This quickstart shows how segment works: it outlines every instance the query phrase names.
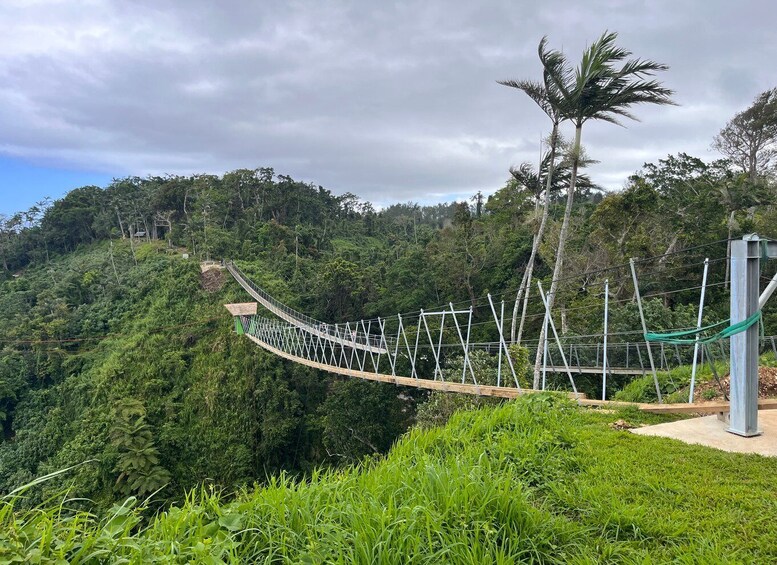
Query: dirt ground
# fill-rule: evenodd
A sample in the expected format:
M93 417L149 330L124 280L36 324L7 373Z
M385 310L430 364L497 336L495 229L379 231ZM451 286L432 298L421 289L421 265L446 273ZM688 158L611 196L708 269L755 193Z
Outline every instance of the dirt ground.
M701 402L715 400L723 400L724 398L721 387L728 396L730 388L730 379L729 374L721 377L720 382L720 386L714 378L708 382L697 384L694 391L694 402ZM759 367L759 398L773 398L777 397L777 368L773 367Z
M201 273L201 284L204 290L208 292L215 292L219 290L223 287L225 280L223 272L217 268L211 268Z

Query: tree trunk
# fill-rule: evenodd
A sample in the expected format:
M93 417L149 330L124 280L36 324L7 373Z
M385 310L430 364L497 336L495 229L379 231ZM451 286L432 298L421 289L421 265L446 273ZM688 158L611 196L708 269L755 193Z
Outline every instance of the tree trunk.
M133 257L133 261L137 267L137 262L134 245L134 230L133 232L134 227L133 224L129 224L128 229L129 227L129 236L131 252Z
M573 204L581 147L581 140L582 124L577 124L575 131L575 139L572 151L572 164L571 175L564 216L560 232L552 281L546 298L551 315L562 269L566 242ZM542 359L542 348L538 347L535 361L533 386L536 390L540 385L540 370ZM539 344L543 344L545 337L544 327L540 333Z
M116 208L116 212L119 224L120 230L122 235L122 239L126 238L125 237L125 234L124 227L120 213L118 209L119 208Z
M113 241L111 238L110 243L110 257L117 284L120 284L120 281L116 267L114 259L113 250Z
M676 246L680 236L680 232L675 233L665 251L661 259L658 262L660 266L666 264L669 254L673 252Z
M558 132L558 122L555 122L551 134L550 155L542 213L540 224L534 236L531 254L525 269L524 276L514 304L511 329L511 342L520 344L526 316L534 266L539 246L543 237L549 212L549 197L554 171ZM516 337L516 322L520 299L523 298L523 305L520 322Z
M533 266L533 260L535 253L535 247L538 246L537 241L537 235L535 232L533 239L532 251L528 262L524 269L520 285L515 298L511 322L510 342L520 344L520 337L516 337L516 329L519 304L527 288L527 280L530 270Z
M5 237L5 245L0 246L0 255L2 255L3 268L5 272L9 271L8 265L6 257L7 249L11 248L12 241L10 233L6 230Z
M724 291L728 289L730 273L730 264L731 242L733 229L732 228L735 215L735 211L731 211L728 221L728 233L727 250L725 270L724 287Z

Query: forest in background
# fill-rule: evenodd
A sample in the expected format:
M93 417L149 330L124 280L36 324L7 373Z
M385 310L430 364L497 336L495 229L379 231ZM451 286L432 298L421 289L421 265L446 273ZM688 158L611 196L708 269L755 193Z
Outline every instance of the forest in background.
M351 193L340 195L265 168L236 170L222 175L161 176L117 178L107 187L86 186L0 219L0 493L7 493L38 476L85 462L66 477L72 496L88 498L104 509L123 496L153 496L160 503L179 499L185 491L205 482L222 489L263 481L283 471L304 477L317 467L357 462L384 453L416 420L443 421L455 407L438 395L328 376L278 359L234 335L222 304L246 299L234 281L200 274L199 260L235 258L258 284L288 305L328 323L385 316L451 303L473 306L476 321L489 315L482 299L489 293L512 309L510 340L539 353L544 309L532 288L537 280L545 286L565 337L600 333L604 280L609 281L610 333L632 335L639 321L627 262L637 257L648 327L653 331L695 326L703 259L711 259L705 324L728 318L728 241L749 232L777 236L775 170L777 131L777 89L760 94L750 107L733 116L711 143L724 158L710 162L682 153L646 165L629 178L622 190L605 194L587 174L581 134L588 121L629 118L633 104L672 104L672 92L650 77L667 68L651 61L625 60L632 54L615 46L616 33L606 33L588 47L577 70L543 39L537 49L543 68L542 81L499 81L528 95L551 120L552 130L542 162L511 167L508 182L489 195L479 192L467 201L424 206L409 202L378 209ZM40 501L62 488L64 478L46 483L28 503ZM475 323L473 340L493 341L495 329ZM767 334L777 330L774 305L768 306L762 319ZM574 141L566 143L559 130L565 123L574 126ZM582 392L596 392L594 379L579 381ZM608 382L613 392L627 384L625 376Z
M77 494L107 504L127 494L147 495L166 485L158 499L172 500L203 480L225 488L261 480L280 471L305 473L320 465L350 463L384 451L412 424L425 393L397 390L394 386L339 379L279 360L233 334L223 303L247 299L231 279L203 289L197 258L238 257L260 284L287 303L320 319L334 321L404 312L449 301L479 304L486 292L513 297L530 248L537 196L514 178L488 198L476 194L473 201L424 207L408 203L377 210L349 195L341 196L261 169L210 176L116 180L109 188L86 187L72 191L19 229L4 233L4 274L0 296L0 426L0 491L6 492L42 474L90 460L67 479ZM680 290L649 302L650 327L662 329L694 324L702 257L724 258L731 213L718 195L737 173L721 161L710 165L684 154L649 165L631 178L625 190L606 195L593 191L581 193L575 201L568 278L555 308L564 314L564 332L600 332L601 314L589 308L600 299L600 279L630 258L668 255L652 263L641 284L644 289ZM736 210L737 235L748 232L777 233L772 205ZM612 331L634 327L637 317L626 272L611 293L624 301L612 308ZM710 288L707 317L713 321L727 317L727 294L722 284ZM551 276L553 235L540 249L537 275L546 284ZM551 206L549 234L556 230L564 205L556 199ZM168 229L152 228L161 208L167 211ZM529 318L526 336L537 335L542 317ZM711 280L721 283L725 274L720 260ZM776 327L773 307L766 315L767 332ZM42 489L40 497L61 487L55 480Z

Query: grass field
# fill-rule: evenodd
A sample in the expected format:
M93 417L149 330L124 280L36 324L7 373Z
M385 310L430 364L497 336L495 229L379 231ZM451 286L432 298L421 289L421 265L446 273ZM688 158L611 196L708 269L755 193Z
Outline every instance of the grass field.
M228 494L197 488L179 505L152 516L132 499L101 517L67 509L75 503L56 499L33 511L15 510L13 496L0 502L0 563L23 562L59 563L126 562L214 563L233 562L280 563L667 563L774 563L777 559L777 459L729 453L615 430L608 424L622 418L636 425L659 417L633 412L603 413L581 409L559 397L544 394L529 397L501 406L456 414L445 427L409 432L384 459L367 461L359 467L318 473L301 482L281 477L250 491Z

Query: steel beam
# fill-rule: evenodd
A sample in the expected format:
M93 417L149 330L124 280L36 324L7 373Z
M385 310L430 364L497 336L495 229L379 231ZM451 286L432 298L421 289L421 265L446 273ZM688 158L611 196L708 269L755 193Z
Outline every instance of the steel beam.
M744 331L730 337L730 417L729 432L746 437L760 435L758 428L758 352L759 330L758 323ZM732 325L742 322L758 310L759 288L760 240L757 235L748 235L741 240L733 241L731 247L731 284L730 321Z

